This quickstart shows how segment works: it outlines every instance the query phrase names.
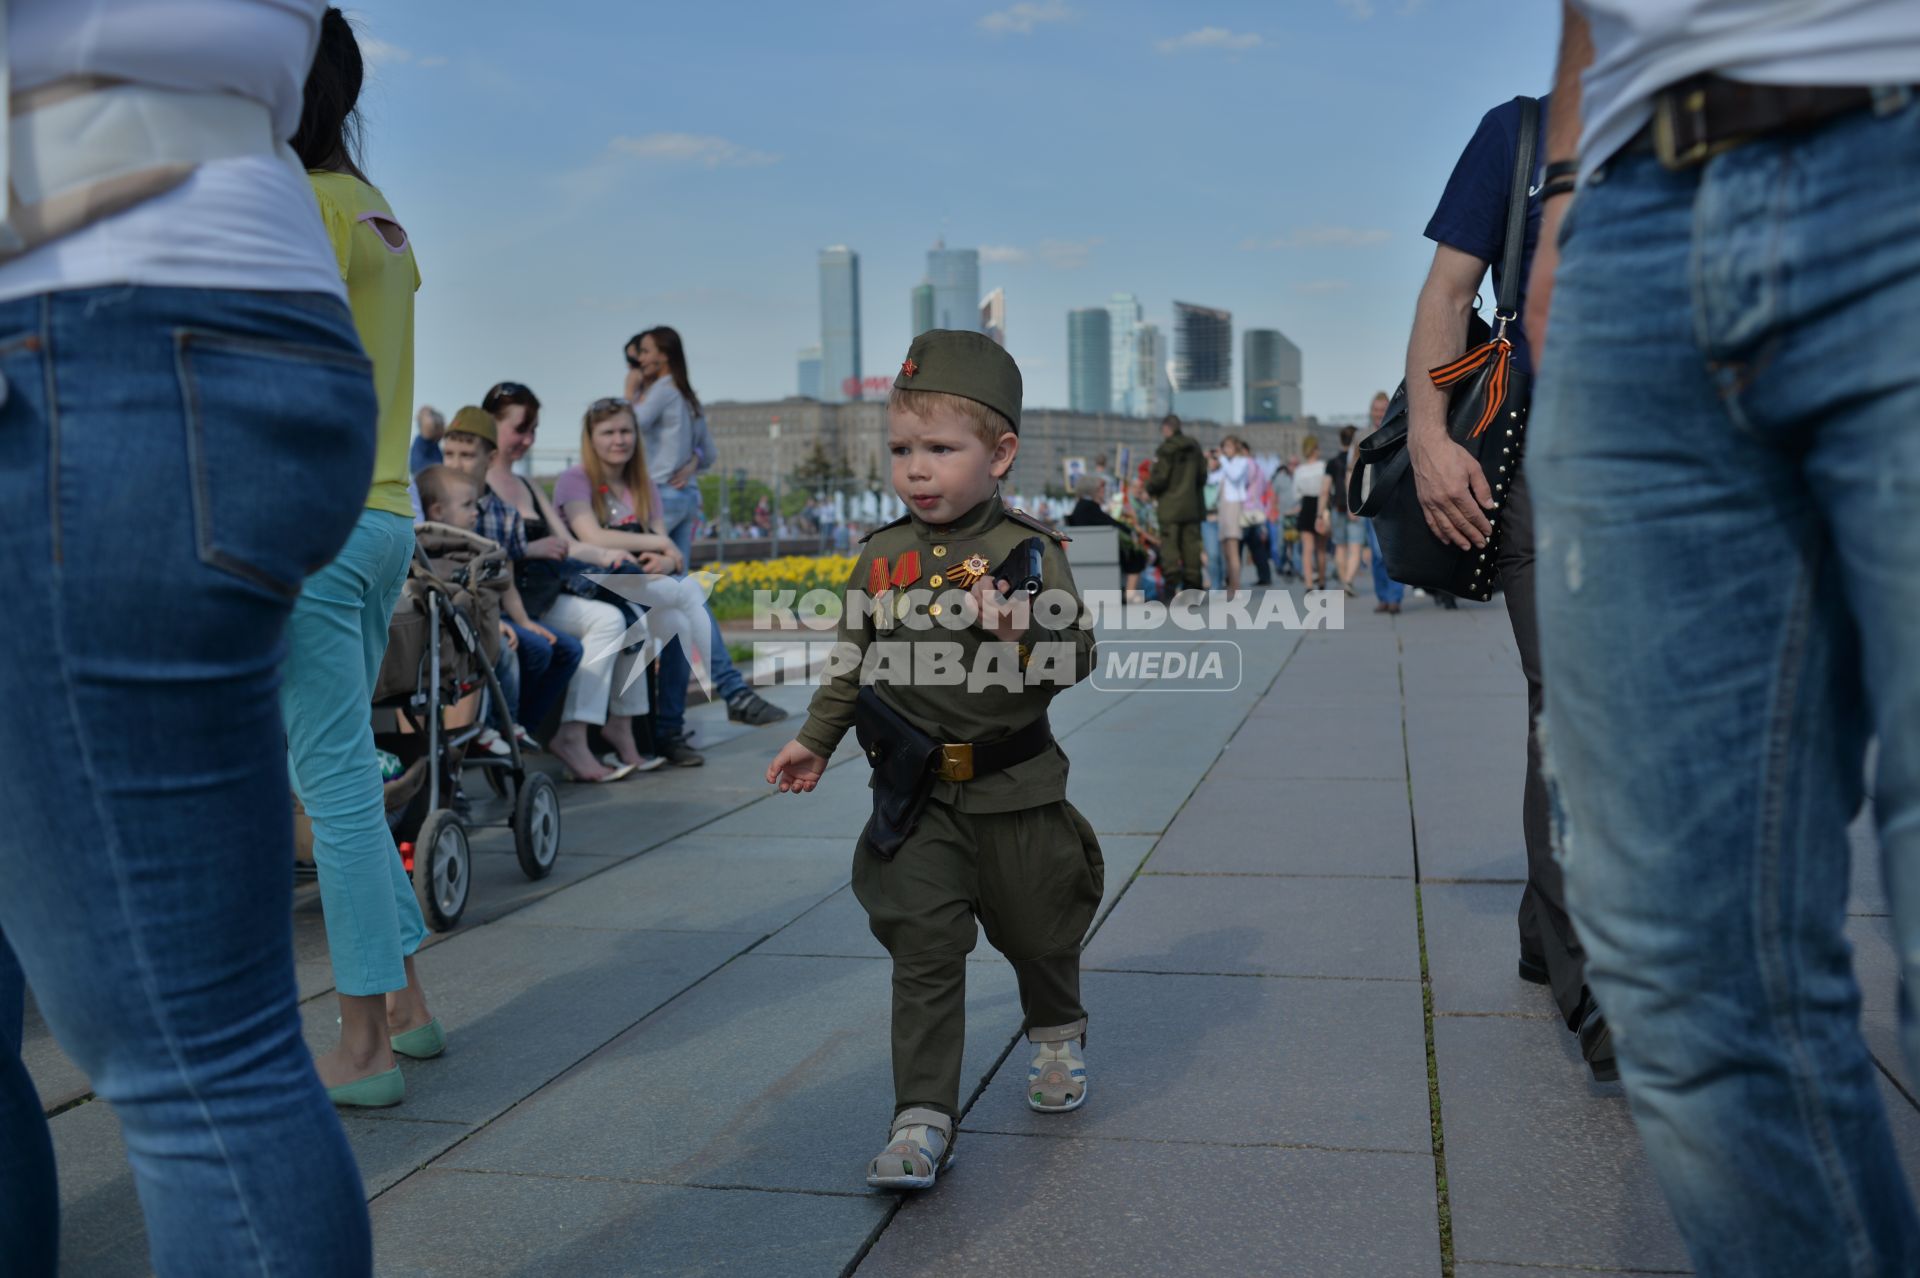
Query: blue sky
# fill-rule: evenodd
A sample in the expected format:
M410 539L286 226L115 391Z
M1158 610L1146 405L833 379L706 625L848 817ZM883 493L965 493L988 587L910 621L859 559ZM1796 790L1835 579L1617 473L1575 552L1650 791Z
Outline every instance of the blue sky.
M1164 326L1174 298L1231 309L1240 328L1277 326L1304 349L1306 410L1323 416L1361 412L1370 393L1396 380L1414 300L1432 250L1420 233L1458 153L1488 106L1548 87L1559 6L1547 0L1285 0L1281 3L923 0L668 4L580 0L364 0L351 8L374 64L367 96L368 170L411 233L424 277L417 313L417 398L451 411L503 377L529 382L563 421L620 384L622 340L647 325L671 323L686 337L695 388L707 399L771 399L794 391L796 350L818 341L817 250L843 242L861 252L864 362L869 376L896 368L909 338L909 297L934 238L983 249L982 289L1007 289L1009 347L1023 365L1030 405L1066 404L1066 312L1128 290Z

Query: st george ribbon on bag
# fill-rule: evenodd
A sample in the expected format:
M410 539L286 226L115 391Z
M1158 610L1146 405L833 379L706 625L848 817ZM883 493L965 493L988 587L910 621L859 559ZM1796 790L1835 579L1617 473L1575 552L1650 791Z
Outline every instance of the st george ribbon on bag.
M1522 97L1520 131L1510 197L1493 328L1476 313L1469 318L1467 353L1428 374L1436 387L1448 393L1447 426L1449 436L1477 460L1498 504L1486 513L1493 530L1484 547L1464 551L1434 536L1422 511L1408 447L1408 409L1405 382L1396 389L1380 428L1360 443L1348 482L1349 510L1373 521L1390 577L1398 582L1483 601L1492 599L1506 498L1521 461L1531 388L1530 377L1516 366L1509 328L1517 322L1528 197L1540 132L1538 100Z

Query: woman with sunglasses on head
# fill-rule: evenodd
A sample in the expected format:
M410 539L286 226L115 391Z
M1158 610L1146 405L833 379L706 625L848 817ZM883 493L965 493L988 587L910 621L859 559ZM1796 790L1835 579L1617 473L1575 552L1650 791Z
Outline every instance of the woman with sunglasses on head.
M579 639L585 653L562 702L560 725L546 746L567 767L570 780L591 783L611 782L660 766L661 759L641 753L633 735L632 717L648 710L647 680L637 665L648 631L644 617L631 624L617 606L575 592L581 573L639 568L636 558L626 550L577 542L546 493L511 470L531 449L538 433L540 400L527 386L503 381L488 391L480 406L494 417L499 443L486 477L489 490L522 518L525 542L516 566L516 584L528 613L548 627ZM597 725L618 759L613 764L595 758L589 746L587 728Z

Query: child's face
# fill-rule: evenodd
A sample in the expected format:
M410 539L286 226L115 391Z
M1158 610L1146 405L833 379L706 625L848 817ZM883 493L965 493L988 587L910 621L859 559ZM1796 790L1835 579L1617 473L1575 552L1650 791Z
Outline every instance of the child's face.
M441 446L444 464L466 475L477 483L484 483L494 449L480 437L461 432L444 435Z
M890 408L888 425L892 483L896 492L918 518L931 524L949 524L992 495L999 480L1007 474L1018 451L1018 436L1005 432L991 449L980 438L972 421L957 411L941 405L926 417Z
M478 501L476 490L466 486L460 486L453 494L428 506L425 513L430 521L449 525L470 531L477 526Z

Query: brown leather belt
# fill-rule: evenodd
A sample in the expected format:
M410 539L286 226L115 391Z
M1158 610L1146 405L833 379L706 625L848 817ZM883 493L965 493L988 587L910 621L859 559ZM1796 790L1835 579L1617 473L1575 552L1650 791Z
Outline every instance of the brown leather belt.
M1761 136L1813 126L1847 113L1872 106L1875 92L1865 86L1811 86L1755 84L1706 73L1680 82L1655 94L1653 121L1622 150L1628 153L1654 153L1669 170L1686 169Z

